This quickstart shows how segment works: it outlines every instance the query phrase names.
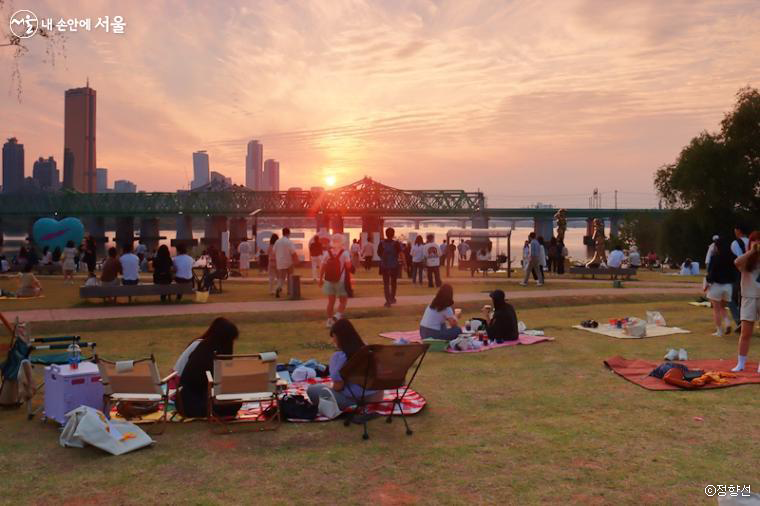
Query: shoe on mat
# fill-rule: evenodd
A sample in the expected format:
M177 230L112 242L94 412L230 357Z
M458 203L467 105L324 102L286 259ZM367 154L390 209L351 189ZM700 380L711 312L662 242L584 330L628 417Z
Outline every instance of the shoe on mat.
M684 361L688 360L688 356L687 351L683 348L682 348L678 350L678 360L680 361Z
M674 349L669 349L664 358L667 361L672 361L677 359L678 357L678 352Z

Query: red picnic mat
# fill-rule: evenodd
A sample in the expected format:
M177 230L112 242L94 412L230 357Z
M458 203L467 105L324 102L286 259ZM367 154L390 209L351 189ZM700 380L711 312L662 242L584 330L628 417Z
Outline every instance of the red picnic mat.
M554 337L538 336L532 336L525 334L520 334L517 340L504 342L499 344L495 343L477 349L469 350L457 350L445 349L449 353L475 353L489 351L493 349L511 346L515 346L519 344L528 345L549 341L553 341ZM408 331L387 332L379 334L382 337L397 341L403 338L410 342L420 342L421 338L418 330Z
M603 361L605 365L614 372L624 378L646 389L655 391L674 390L685 390L668 384L662 380L648 375L654 369L662 363L636 359L631 360L616 356ZM757 363L748 362L743 372L736 373L737 378L726 378L729 382L722 384L710 383L696 390L720 388L749 384L760 384L760 376L757 372ZM677 361L690 369L709 371L718 371L729 372L736 364L735 360L711 359L709 360L699 360Z

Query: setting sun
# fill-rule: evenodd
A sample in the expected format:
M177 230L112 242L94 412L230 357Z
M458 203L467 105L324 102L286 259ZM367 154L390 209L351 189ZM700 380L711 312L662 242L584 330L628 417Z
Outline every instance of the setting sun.
M334 175L326 175L324 179L326 186L331 187L335 185L336 183L336 176Z

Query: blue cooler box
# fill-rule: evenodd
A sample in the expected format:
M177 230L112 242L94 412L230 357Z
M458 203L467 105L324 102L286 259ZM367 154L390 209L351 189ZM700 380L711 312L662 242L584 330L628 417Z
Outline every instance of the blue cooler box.
M81 405L85 405L103 411L103 387L97 365L91 362L81 362L76 370L67 365L53 365L45 368L45 377L44 416L63 425L66 421L65 414Z

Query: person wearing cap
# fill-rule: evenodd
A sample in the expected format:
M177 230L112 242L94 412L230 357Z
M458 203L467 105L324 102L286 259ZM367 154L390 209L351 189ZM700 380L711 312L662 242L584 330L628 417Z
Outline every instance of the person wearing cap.
M517 340L519 336L517 316L513 306L506 301L504 291L498 289L493 291L489 294L493 303L493 310L484 307L483 311L487 321L486 329L489 340L492 340L496 342L511 341Z
M705 266L708 266L710 262L711 257L712 257L716 250L716 245L720 238L717 234L712 236L712 241L708 247L705 259Z

